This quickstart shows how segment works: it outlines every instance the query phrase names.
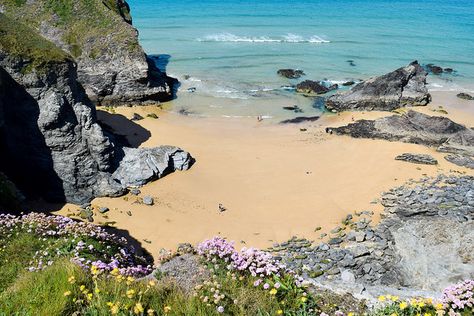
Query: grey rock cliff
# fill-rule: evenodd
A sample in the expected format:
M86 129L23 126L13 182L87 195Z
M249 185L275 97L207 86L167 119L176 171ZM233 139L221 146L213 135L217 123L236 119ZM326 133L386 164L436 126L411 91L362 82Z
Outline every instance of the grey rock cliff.
M175 170L186 170L192 163L192 156L178 148L166 146L150 149L128 149L112 142L97 121L95 108L77 78L77 68L71 57L24 25L19 24L11 28L13 21L0 14L0 153L0 169L30 198L44 198L51 201L82 204L100 196L117 196L126 192L127 184L119 180L130 175L125 172L137 172L131 167L136 165L143 166L151 157L167 167L157 169L155 175L140 179L143 172L134 176L137 181L141 185ZM121 170L121 178L112 176L115 170ZM26 41L21 35L27 33L31 36ZM5 33L10 36L2 37ZM145 154L151 152L155 155Z
M94 102L105 105L122 105L126 103L143 104L169 100L173 97L173 85L178 81L167 76L165 72L159 70L152 59L146 55L138 41L138 31L133 27L129 6L125 0L75 0L72 5L65 3L61 9L45 0L37 0L24 3L7 2L3 4L4 13L11 18L21 21L74 57L77 64L78 79L85 89L88 96Z
M373 78L362 82L353 87L350 91L337 94L329 98L326 103L326 107L330 110L340 111L349 110L373 110L390 111L401 107L414 106L423 106L431 102L431 97L426 87L426 71L415 61L405 67L403 67L382 76Z

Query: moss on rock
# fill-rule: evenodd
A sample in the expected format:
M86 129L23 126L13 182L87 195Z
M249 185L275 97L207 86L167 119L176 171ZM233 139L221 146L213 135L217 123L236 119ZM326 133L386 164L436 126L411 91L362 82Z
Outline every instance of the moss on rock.
M67 54L52 43L37 34L30 28L0 13L0 51L7 53L10 56L20 58L26 62L25 67L23 71L27 72L27 71L44 67L49 64L66 61L69 58Z

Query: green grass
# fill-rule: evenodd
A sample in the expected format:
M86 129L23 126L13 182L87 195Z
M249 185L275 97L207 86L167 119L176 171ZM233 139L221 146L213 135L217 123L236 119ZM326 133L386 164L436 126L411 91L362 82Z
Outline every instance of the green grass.
M0 245L0 293L13 283L20 273L24 271L28 263L32 258L36 251L41 250L44 242L35 236L28 234L22 234L18 235L14 234L8 238L7 236L1 236Z
M0 50L6 52L11 56L21 58L30 63L24 68L23 72L34 69L41 69L53 63L66 61L69 58L67 54L53 44L34 32L32 29L0 13Z
M75 58L84 58L95 59L103 54L113 55L122 50L126 53L139 53L140 47L135 35L135 30L126 23L123 18L130 19L130 14L127 8L119 6L115 0L40 0L28 3L23 0L9 0L2 4L5 8L5 14L11 18L20 21L37 31L43 22L56 28L60 35L58 39L67 45L63 47Z

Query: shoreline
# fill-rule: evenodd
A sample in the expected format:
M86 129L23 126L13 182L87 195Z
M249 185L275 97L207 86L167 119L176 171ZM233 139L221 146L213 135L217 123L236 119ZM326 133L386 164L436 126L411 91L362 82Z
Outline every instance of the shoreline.
M116 227L128 231L155 257L160 248L173 249L181 242L196 243L216 235L224 236L236 241L238 247L250 246L264 248L296 236L317 240L322 232L327 232L340 223L347 214L364 210L374 211L376 222L383 206L372 203L386 190L403 184L408 180L452 171L474 175L474 170L456 166L446 161L443 154L425 146L378 140L357 139L326 134L324 127L342 125L361 118L370 119L393 114L389 112L350 112L326 115L316 122L293 125L261 124L254 119L234 120L185 116L160 110L156 106L116 108L114 114L98 113L99 119L120 133L127 132L129 142L144 148L171 143L188 151L196 158L196 164L188 171L174 173L141 188L141 197L149 195L155 198L155 205L151 206L135 203L138 198L130 194L119 198L99 198L92 201L93 206L108 207L107 220L98 215L96 223L115 221ZM452 103L450 95L435 94L431 105L412 109L432 115L447 116L459 123L468 125L474 123L474 115L461 110L464 100ZM440 162L438 166L418 165L394 160L395 156L406 152L430 154ZM124 117L131 118L134 112L146 118L124 127ZM66 215L78 208L68 203L57 214ZM448 114L433 112L442 104ZM148 113L157 113L160 119L147 118ZM227 209L224 213L217 210L220 203ZM144 136L139 131L147 131ZM322 231L314 231L320 226ZM129 210L133 216L126 215Z

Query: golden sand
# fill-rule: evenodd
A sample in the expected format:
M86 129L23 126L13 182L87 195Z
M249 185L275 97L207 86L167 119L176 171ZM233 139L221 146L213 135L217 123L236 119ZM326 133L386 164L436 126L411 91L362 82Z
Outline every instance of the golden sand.
M314 229L320 226L327 231L339 224L348 213L363 210L382 211L382 205L373 203L381 193L410 179L452 171L474 174L473 170L456 166L444 160L444 155L424 146L379 140L353 139L349 137L330 135L324 132L325 127L346 124L354 119L379 117L391 114L378 112L329 115L314 123L295 125L279 125L260 123L253 119L245 120L198 118L163 112L155 107L117 108L115 114L99 113L99 117L121 134L128 136L132 144L147 147L169 144L178 146L190 152L196 159L195 165L188 171L174 173L141 188L141 196L152 195L156 205L150 206L134 203L138 198L130 194L120 198L98 198L93 201L93 205L110 207L107 220L96 215L96 222L115 221L117 227L127 231L155 256L160 248L174 249L179 242L196 243L215 235L222 235L247 246L266 247L277 241L283 241L295 235L315 240L319 238L321 232ZM453 99L445 94L435 94L433 105L416 109L428 114L445 115L435 111L441 105L455 121L474 126L474 112L463 111L464 101ZM406 152L433 155L439 162L438 166L419 165L394 160L395 156ZM146 118L134 124L125 119L137 112L144 117L151 112L158 114L159 119ZM59 213L65 214L77 208L67 204ZM226 207L226 212L219 212L219 202ZM446 97L451 105L445 103ZM126 215L129 210L133 216Z

